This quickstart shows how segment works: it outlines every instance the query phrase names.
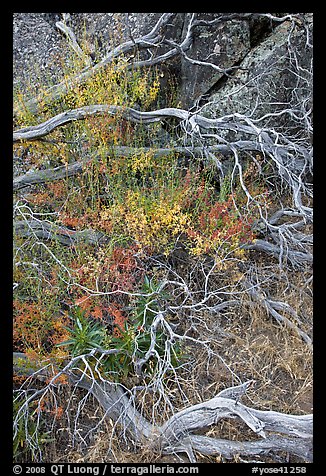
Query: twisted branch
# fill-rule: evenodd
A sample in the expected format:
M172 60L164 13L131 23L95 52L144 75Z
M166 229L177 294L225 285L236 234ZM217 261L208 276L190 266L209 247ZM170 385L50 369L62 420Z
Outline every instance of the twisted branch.
M300 416L284 414L272 411L263 411L243 405L239 400L252 381L246 382L239 386L226 389L210 400L188 407L174 414L162 426L156 426L152 424L136 409L132 399L127 397L132 393L120 384L113 383L105 379L100 374L96 376L87 364L88 370L75 372L77 361L87 362L87 357L93 357L97 354L112 352L95 349L88 354L76 357L66 364L62 370L57 373L47 385L42 394L53 389L54 383L61 374L67 375L73 385L82 388L95 397L102 407L106 417L118 422L136 443L141 446L148 445L153 451L165 454L183 452L187 452L192 461L194 457L193 451L198 451L203 454L219 454L226 458L231 458L236 452L246 455L255 455L278 451L286 451L302 458L307 461L311 461L312 457L311 447L313 415ZM253 432L263 438L253 442L236 442L195 435L193 431L202 430L217 424L220 420L227 418L237 418L243 421ZM28 412L28 405L32 398L31 395L22 405L16 417L15 426ZM30 377L43 378L42 370L29 372ZM14 356L17 367L21 358L24 362L27 356L22 359L22 354ZM48 377L47 365L44 371ZM20 369L24 373L24 366ZM272 431L271 435L265 434Z

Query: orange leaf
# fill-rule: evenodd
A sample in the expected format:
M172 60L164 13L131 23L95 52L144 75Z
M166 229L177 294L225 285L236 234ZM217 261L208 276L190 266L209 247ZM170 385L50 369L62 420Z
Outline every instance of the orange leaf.
M95 306L93 311L92 314L94 318L99 319L103 319L103 314L102 310L100 306Z

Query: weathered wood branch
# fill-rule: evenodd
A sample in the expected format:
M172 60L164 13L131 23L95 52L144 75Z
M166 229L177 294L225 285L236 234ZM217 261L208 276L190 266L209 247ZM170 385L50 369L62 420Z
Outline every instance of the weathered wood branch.
M312 462L313 458L313 450L311 442L297 438L291 438L275 435L271 435L264 439L260 439L255 441L234 441L209 437L201 435L191 435L181 441L179 445L171 449L171 453L186 452L189 456L189 448L195 450L204 455L219 455L226 459L231 459L236 456L262 456L277 452L286 452L299 457L308 462ZM190 462L196 462L195 459Z
M83 168L83 162L77 162L67 165L54 168L29 172L13 179L13 190L15 191L34 184L40 184L53 181L59 180L64 178L73 176L82 172Z
M14 131L13 136L13 142L24 140L34 140L42 137L50 133L58 127L69 123L73 121L84 119L89 116L103 115L107 114L112 116L119 115L126 119L136 123L149 123L158 122L164 119L171 118L186 122L192 130L197 130L198 128L209 129L213 128L241 132L253 135L257 135L257 131L249 126L230 120L230 118L212 119L207 118L199 114L195 114L183 109L173 108L165 108L147 112L134 109L130 107L116 106L100 104L81 107L76 109L66 111L55 116L44 122L37 125L24 128Z
M299 335L306 344L311 348L312 348L312 340L308 335L307 333L303 331L300 327L293 322L284 315L279 312L277 306L271 300L265 299L264 304L271 316L274 317L277 322L281 324L284 324L289 328Z
M267 311L279 324L284 325L293 331L300 336L303 341L312 349L312 340L307 333L302 330L300 326L301 322L299 318L293 309L287 304L279 301L275 301L266 297L264 293L259 290L254 284L250 282L246 282L245 284L247 291L254 301L255 301L262 305ZM289 314L299 323L297 324L287 317L286 317L285 313Z
M93 245L98 245L105 242L108 238L105 234L88 229L79 231L71 230L65 227L49 222L33 219L29 220L14 221L13 225L15 233L19 236L26 237L35 236L35 237L47 240L55 240L66 246L70 246L82 243Z
M47 135L58 127L69 123L73 121L83 119L88 116L93 115L101 115L105 113L116 113L116 108L111 106L112 110L106 105L97 105L93 106L87 106L73 110L69 110L57 115L42 123L35 126L27 127L19 130L13 133L13 142L16 142L20 140L34 140Z
M299 251L295 250L283 250L277 245L257 238L254 242L248 244L242 245L242 248L249 250L261 251L270 254L275 257L279 258L282 256L293 264L297 266L298 264L301 265L305 263L311 264L313 262L313 258L312 254Z
M78 56L82 58L87 66L91 66L92 65L92 61L91 57L86 54L81 48L78 43L75 35L71 28L67 26L65 22L58 21L57 23L56 21L56 26L61 32L67 36L69 43Z
M154 158L166 156L172 153L176 153L181 155L186 158L195 158L193 157L208 158L214 163L218 160L213 154L221 154L223 160L223 155L229 154L233 146L246 150L253 150L257 149L257 144L253 141L237 141L229 144L220 144L215 146L199 147L194 146L182 147L164 147L160 148L146 147L135 147L121 146L107 147L106 155L118 158L122 157L129 158L146 153L150 152ZM58 180L76 175L82 172L86 163L92 160L92 156L86 156L83 160L70 164L42 170L28 172L13 179L13 190L15 191L30 185L44 183ZM100 156L103 157L103 149ZM94 154L94 158L98 155Z
M98 379L84 371L79 370L75 367L79 358L85 362L86 356L93 356L102 350L95 349L89 354L73 358L60 372L67 375L72 385L82 388L95 397L104 410L106 417L112 419L120 424L125 432L130 435L137 444L149 446L152 451L166 453L186 452L189 456L191 461L195 461L193 451L198 451L203 454L219 454L226 458L232 458L235 454L252 455L266 454L277 451L285 451L300 457L307 461L312 461L312 433L313 415L290 415L272 411L263 411L243 405L239 400L253 381L246 382L239 386L223 390L216 397L184 409L176 413L161 426L156 426L150 423L135 407L134 398L130 398L131 392L120 384L107 381L102 378ZM194 431L207 429L225 418L240 418L253 432L262 437L260 440L240 442L219 439L193 434ZM19 352L14 359L16 367L21 366L21 375L27 367L29 376L31 372L26 363L27 357ZM39 370L34 373L36 378L44 379L43 371ZM35 362L31 367L35 369ZM265 432L272 432L268 436ZM48 376L46 369L44 374Z

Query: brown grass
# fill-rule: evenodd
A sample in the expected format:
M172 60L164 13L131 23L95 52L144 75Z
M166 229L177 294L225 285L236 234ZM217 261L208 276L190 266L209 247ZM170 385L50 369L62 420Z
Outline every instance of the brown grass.
M210 334L211 341L210 352L198 344L188 344L186 350L193 360L193 364L181 373L179 382L184 394L181 394L173 379L167 383L170 389L169 397L177 410L213 397L220 391L228 387L253 378L255 383L243 398L241 402L258 409L297 414L312 413L312 352L299 336L285 326L281 326L268 315L264 307L244 299L245 303L242 308L233 310L222 316L214 316L208 313L201 315L203 327L198 326L199 338L204 339ZM56 442L56 450L52 450L48 460L55 462L61 461L72 462L104 462L149 463L160 462L171 463L187 461L186 455L154 455L152 451L146 448L131 448L125 440L117 435L112 438L113 422L105 421L90 440L87 448L70 448L67 444L64 454L58 438ZM286 280L277 276L276 269L272 298L289 302L303 319L305 331L311 330L312 325L311 304L311 294L309 289L305 289L303 283L306 279L303 272L292 273ZM241 422L232 419L219 422L217 426L210 428L206 434L215 437L241 441L256 439L255 435ZM167 407L162 404L158 409L157 424L163 423L171 415ZM147 395L142 398L145 409L145 415L150 419L153 400ZM97 407L94 402L85 407L84 417L86 425ZM222 462L222 458L197 455L199 462ZM275 455L260 460L264 462L275 462ZM233 460L224 462L240 462L244 460L238 457ZM97 410L98 419L102 412Z

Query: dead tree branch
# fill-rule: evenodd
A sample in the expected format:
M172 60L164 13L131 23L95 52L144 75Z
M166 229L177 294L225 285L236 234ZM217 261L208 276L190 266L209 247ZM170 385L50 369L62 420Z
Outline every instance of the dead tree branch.
M313 256L309 253L304 253L300 251L290 250L282 251L281 247L274 244L261 239L257 239L252 243L243 245L243 249L265 252L283 260L282 259L283 256L288 260L295 266L300 266L305 263L311 264L313 261Z
M236 141L229 144L220 144L213 146L200 147L198 146L176 146L156 148L150 147L142 147L112 146L108 147L106 153L103 149L101 152L101 158L103 154L117 158L123 157L128 158L135 157L142 154L150 152L153 158L163 157L173 153L179 154L187 158L193 158L197 157L208 160L220 168L220 162L214 154L220 154L226 157L232 150L232 148L237 148L240 150L259 150L258 144L253 141ZM13 191L19 190L27 186L35 184L40 184L58 180L76 175L82 172L86 163L93 159L91 155L86 155L84 160L65 165L47 169L34 171L29 171L25 174L17 177L13 179ZM94 158L98 156L94 153Z
M112 383L91 368L87 363L87 358L106 352L99 349L94 350L88 354L76 357L67 363L62 370L58 371L42 391L42 395L53 390L55 383L60 375L67 375L72 385L85 389L87 393L94 396L103 408L106 417L118 421L123 430L135 441L138 446L149 446L154 452L171 453L186 452L192 461L196 461L194 452L198 451L203 454L220 454L226 458L232 457L237 451L245 455L254 455L278 451L286 451L300 457L305 461L312 461L312 450L311 445L313 416L309 415L300 416L284 414L273 411L262 411L242 404L238 399L252 381L246 382L234 389L230 388L224 390L211 399L184 409L175 413L161 426L152 425L136 408L133 400L129 396L133 393L120 384ZM226 418L237 418L243 421L252 431L262 438L253 442L233 442L197 435L192 432L208 428ZM22 405L16 416L15 426L28 415L28 405L35 395L31 395ZM20 354L15 357L16 366L23 362L22 373L26 365L26 358ZM42 370L36 370L28 379L43 377ZM85 364L85 370L76 370L77 362ZM48 378L48 367L44 366L45 374ZM265 434L272 431L271 435Z
M85 54L83 50L81 48L78 43L75 35L71 28L67 26L65 22L56 22L56 26L61 32L67 36L68 40L69 43L78 56L82 58L87 66L91 66L93 62L91 57Z
M16 191L33 184L40 184L54 181L73 176L82 172L83 168L83 162L77 162L72 164L61 166L55 168L35 171L32 172L30 171L25 174L20 176L13 179L13 190Z
M69 246L75 245L79 243L86 243L92 245L98 245L108 240L108 238L102 233L91 230L84 230L78 231L72 230L54 223L41 220L31 219L33 220L28 220L14 221L13 225L14 227L14 231L18 236L25 237L33 237L49 240L55 240L62 244L62 245Z

